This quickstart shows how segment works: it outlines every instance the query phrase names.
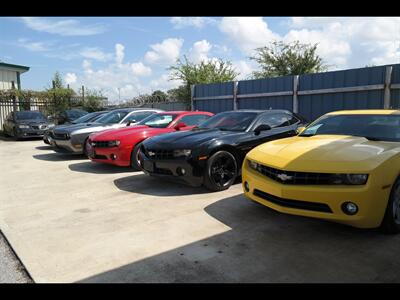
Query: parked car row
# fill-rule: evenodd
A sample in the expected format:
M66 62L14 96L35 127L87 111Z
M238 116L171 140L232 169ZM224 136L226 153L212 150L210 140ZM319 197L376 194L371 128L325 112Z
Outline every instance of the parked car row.
M193 186L204 186L211 191L227 190L235 181L241 178L244 195L249 199L279 212L327 220L362 228L380 228L389 233L400 233L400 110L362 110L330 112L309 124L301 115L285 110L240 110L223 112L215 115L209 112L195 111L164 111L143 108L139 109L128 108L104 112L79 120L74 125L48 126L44 141L50 143L55 151L87 155L92 162L110 164L120 167L129 167L154 177L176 181ZM32 122L29 116L27 123Z

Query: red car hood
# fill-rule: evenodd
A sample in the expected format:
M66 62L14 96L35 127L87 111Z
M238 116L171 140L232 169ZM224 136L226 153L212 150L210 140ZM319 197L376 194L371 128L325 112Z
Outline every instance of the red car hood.
M137 138L141 138L145 137L145 138L156 135L169 132L174 131L173 129L169 128L152 128L145 125L137 125L139 126L125 127L123 128L106 130L92 135L90 137L92 141L107 141L116 140L128 142L132 142Z

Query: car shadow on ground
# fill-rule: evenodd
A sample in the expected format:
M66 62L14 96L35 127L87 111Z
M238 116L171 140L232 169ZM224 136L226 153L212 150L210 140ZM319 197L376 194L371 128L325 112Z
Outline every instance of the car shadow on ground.
M40 160L56 162L59 161L78 160L86 159L87 158L83 155L66 154L62 153L49 153L47 154L41 154L33 155L33 158Z
M125 177L114 180L114 183L117 188L121 190L134 193L150 195L159 196L175 196L199 194L211 193L203 187L192 187L166 179L160 180L160 178L150 176L142 173L142 174Z
M118 173L135 172L132 168L126 167L120 167L111 165L96 163L90 161L86 161L88 162L75 163L68 166L71 171L86 173L101 174L111 174Z
M205 210L211 217L228 226L227 231L167 251L85 279L80 282L223 282L243 282L288 283L307 282L311 283L356 282L400 282L398 247L400 240L400 235L395 236L382 234L376 230L363 230L310 218L281 214L247 199L242 194L220 200L206 207Z
M52 146L48 145L42 145L44 146L39 146L35 147L35 149L40 150L52 150Z
M16 140L15 138L10 136L5 136L2 132L0 135L0 139L1 141L14 142L20 142L35 141L39 141L43 139L40 137L25 138Z

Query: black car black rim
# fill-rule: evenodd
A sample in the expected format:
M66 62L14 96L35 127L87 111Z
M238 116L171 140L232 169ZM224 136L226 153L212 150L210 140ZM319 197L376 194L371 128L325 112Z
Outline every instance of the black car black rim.
M236 164L234 158L228 155L224 154L215 158L210 167L210 177L215 185L222 187L229 185L232 180L235 176L236 172Z

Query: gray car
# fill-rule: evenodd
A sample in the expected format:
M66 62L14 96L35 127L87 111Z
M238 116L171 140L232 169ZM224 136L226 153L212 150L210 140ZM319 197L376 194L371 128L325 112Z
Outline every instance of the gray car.
M81 154L87 155L87 152L85 148L86 141L90 134L96 132L103 131L103 130L120 128L126 126L133 125L147 117L155 113L162 112L162 110L149 108L123 108L121 109L116 109L109 112L98 119L94 122L73 125L64 127L56 128L50 132L49 140L55 151L60 153Z
M94 122L98 119L103 115L109 112L110 111L99 111L95 112L89 113L69 123L52 127L45 131L43 138L44 143L50 145L51 135L55 128L63 128L77 124L80 124Z

